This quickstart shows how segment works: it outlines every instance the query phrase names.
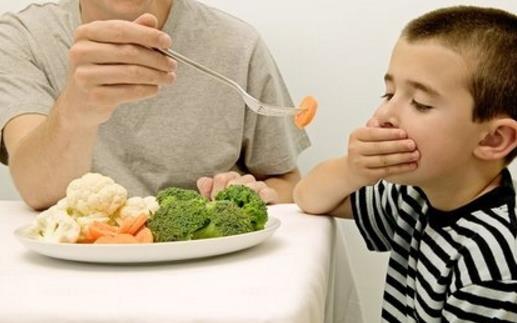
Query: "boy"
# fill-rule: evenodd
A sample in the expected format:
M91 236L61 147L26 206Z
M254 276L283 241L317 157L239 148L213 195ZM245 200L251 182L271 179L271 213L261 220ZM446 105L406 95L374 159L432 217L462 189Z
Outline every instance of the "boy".
M348 155L323 162L312 170L295 188L294 199L303 211L310 213L354 217L369 249L380 251L391 251L384 295L382 319L391 322L437 322L442 321L517 322L517 219L515 215L515 194L510 174L506 167L515 156L517 141L517 16L495 9L460 6L436 10L412 21L406 26L394 48L385 81L386 89L384 100L366 126L353 132L349 138Z

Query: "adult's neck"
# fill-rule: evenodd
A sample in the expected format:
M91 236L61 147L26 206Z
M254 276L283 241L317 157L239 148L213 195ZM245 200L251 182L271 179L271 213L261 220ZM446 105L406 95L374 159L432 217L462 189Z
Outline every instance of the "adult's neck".
M110 1L102 1L80 0L81 16L82 23L87 23L98 20L123 20L132 21L145 13L149 13L155 16L158 21L158 28L161 29L165 23L172 7L173 0L157 0L151 1L138 7L128 8L117 8L117 5L110 4Z

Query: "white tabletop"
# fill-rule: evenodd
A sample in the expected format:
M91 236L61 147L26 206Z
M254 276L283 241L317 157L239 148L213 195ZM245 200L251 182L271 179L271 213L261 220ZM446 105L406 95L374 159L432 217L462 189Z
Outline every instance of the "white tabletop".
M300 213L294 204L279 205L268 208L270 215L277 217L283 223L269 240L253 248L222 256L187 261L136 265L100 265L52 259L27 250L15 239L13 232L17 227L30 223L35 215L21 202L0 201L0 314L0 322L136 322L140 323L151 322L248 322L310 323L325 322L361 322L360 308L341 233L335 220L329 217L308 216Z

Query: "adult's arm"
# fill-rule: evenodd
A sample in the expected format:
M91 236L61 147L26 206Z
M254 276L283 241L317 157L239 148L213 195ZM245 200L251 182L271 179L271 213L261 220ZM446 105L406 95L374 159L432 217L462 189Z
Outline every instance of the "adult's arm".
M154 47L166 48L171 46L170 36L150 26L156 25L156 18L150 15L143 15L133 23L125 21L98 21L83 25L76 30L74 43L69 53L69 76L64 89L47 116L21 115L10 120L3 129L3 138L9 157L9 167L16 186L24 200L34 209L43 209L53 204L64 195L67 184L74 178L89 170L98 127L109 119L114 110L122 103L139 100L157 94L160 85L172 83L175 78L176 62L150 49Z

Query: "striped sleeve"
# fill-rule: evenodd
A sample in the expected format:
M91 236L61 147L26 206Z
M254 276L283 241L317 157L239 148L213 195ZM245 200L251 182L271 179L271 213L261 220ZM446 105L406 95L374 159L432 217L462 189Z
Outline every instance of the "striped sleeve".
M517 322L517 281L490 281L466 286L456 291L448 297L442 313L442 320L450 322Z
M376 185L364 187L350 195L354 217L357 225L364 239L369 250L382 251L386 251L391 250L391 245L397 218L397 202L399 193L396 185L383 181L379 181Z

